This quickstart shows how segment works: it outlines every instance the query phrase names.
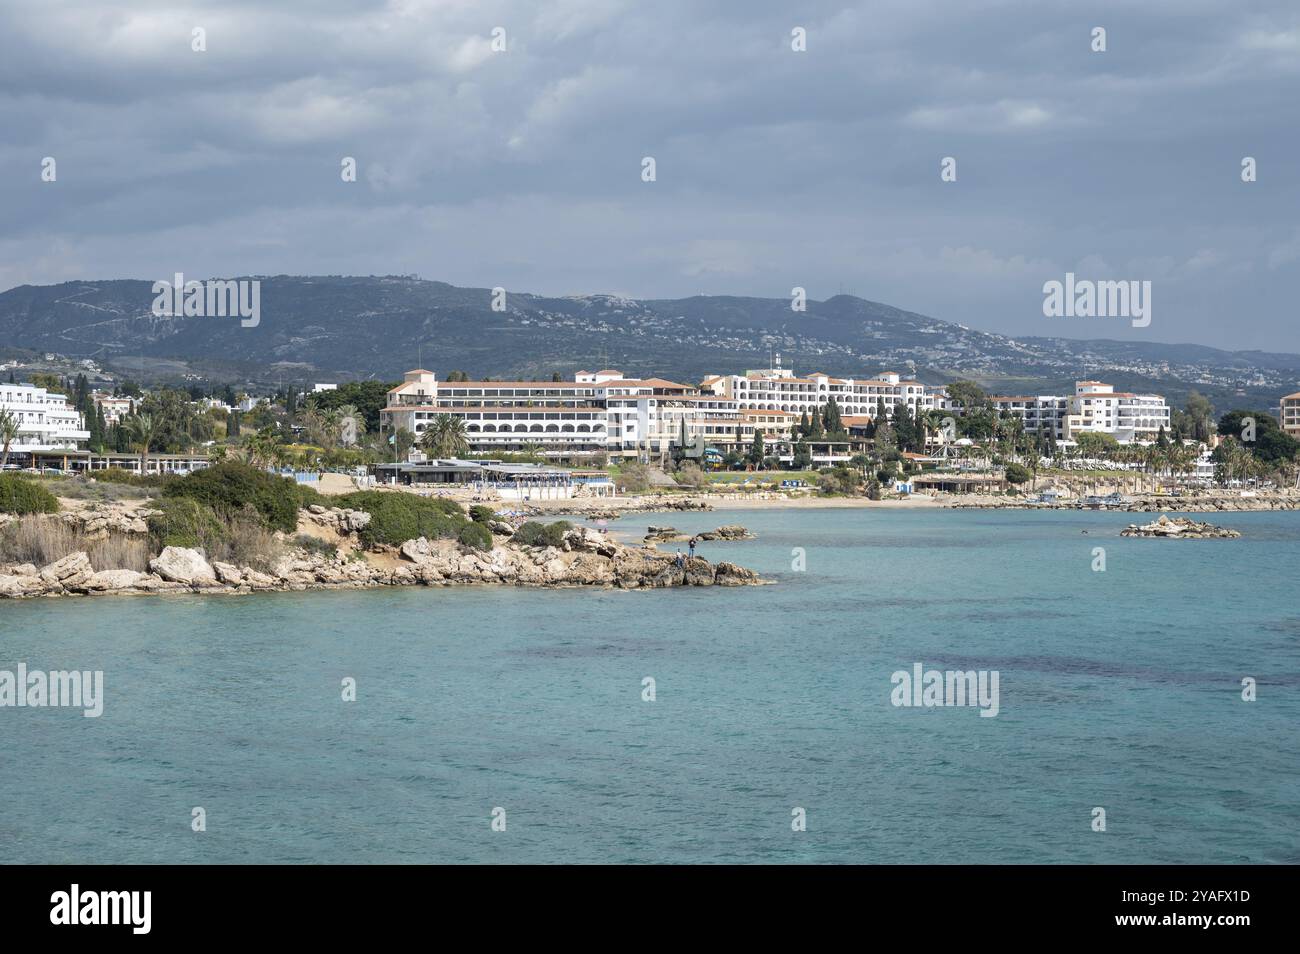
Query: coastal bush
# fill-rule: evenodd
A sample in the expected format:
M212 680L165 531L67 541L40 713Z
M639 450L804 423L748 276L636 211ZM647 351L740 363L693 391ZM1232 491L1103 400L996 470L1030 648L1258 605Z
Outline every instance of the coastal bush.
M493 546L493 538L491 533L483 524L475 522L469 522L462 527L457 538L459 543L470 548L482 551L490 551Z
M307 484L295 484L298 494L298 508L304 509L312 505L330 506L330 501L315 488Z
M291 479L273 475L241 462L227 461L168 482L162 491L165 497L192 498L222 515L242 510L246 503L255 507L268 529L292 533L297 527L297 514L303 495L297 483Z
M190 497L165 497L157 503L157 512L149 516L147 521L154 548L158 553L167 546L204 549L205 553L211 551L224 534L225 528L211 507Z
M618 473L615 477L615 484L618 490L628 493L641 493L650 489L650 472L647 466L638 462L628 462L621 465Z
M549 546L560 547L565 533L573 528L573 524L568 521L561 520L550 523L542 523L535 521L527 521L518 528L510 542L526 546Z
M701 489L707 482L707 477L699 465L693 462L688 461L683 463L672 476L678 485L690 489Z
M847 467L840 466L825 469L817 475L817 485L820 492L827 495L852 494L856 492L859 481L858 475Z
M58 512L59 508L57 498L46 488L24 477L14 474L0 474L0 513L23 515Z
M337 506L365 511L371 515L371 521L360 533L361 541L368 546L383 544L396 546L406 541L423 536L429 539L456 539L467 522L463 509L453 501L439 498L425 498L403 492L361 491L337 498Z
M472 505L469 510L470 519L476 523L485 524L498 519L494 509L485 505Z

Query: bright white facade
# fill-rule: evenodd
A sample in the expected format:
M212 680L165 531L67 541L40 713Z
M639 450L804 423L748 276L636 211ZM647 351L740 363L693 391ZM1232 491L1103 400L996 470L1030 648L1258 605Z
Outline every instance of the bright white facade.
M912 415L942 406L942 392L915 381L903 379L897 372L884 372L871 379L837 378L818 373L796 378L792 370L777 368L748 370L742 375L722 375L705 378L701 388L734 400L741 410L789 412L798 415L810 413L834 398L842 415L875 417L882 403L888 416L893 417L895 406L907 404Z
M1118 392L1111 385L1096 381L1077 381L1074 395L1000 396L991 399L996 409L1020 416L1025 422L1025 430L1032 433L1050 432L1059 441L1073 440L1081 432L1109 433L1121 443L1148 442L1156 439L1162 426L1169 433L1171 419L1169 406L1161 395Z
M734 402L715 394L701 394L698 388L660 379L625 379L618 371L580 372L569 382L440 382L432 372L420 369L406 373L404 382L389 392L387 407L381 411L381 428L388 434L402 427L419 439L435 418L446 413L463 419L470 450L476 453L519 453L534 445L545 455L603 454L620 455L662 452L681 437L684 424L688 441L701 436L708 442L733 442L741 421Z
M9 412L18 422L18 437L10 446L11 461L12 455L39 451L74 450L90 436L78 411L70 405L64 395L29 385L0 384L0 407Z

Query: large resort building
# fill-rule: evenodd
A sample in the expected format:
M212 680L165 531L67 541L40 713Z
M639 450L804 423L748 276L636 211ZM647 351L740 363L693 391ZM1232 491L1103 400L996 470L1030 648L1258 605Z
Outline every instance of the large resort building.
M419 440L436 417L449 414L462 419L470 452L478 454L538 452L552 458L597 455L632 457L666 453L674 444L703 442L721 452L746 449L759 431L778 457L791 455L792 428L803 417L835 400L846 428L854 432L906 405L911 415L950 408L946 391L888 371L866 379L837 378L818 373L800 377L777 364L775 368L746 371L743 375L712 375L696 386L655 378L626 378L618 370L578 371L572 381L438 381L435 373L421 369L406 373L404 382L389 392L387 406L381 413L381 427L387 434L403 428ZM1084 431L1108 432L1122 442L1154 440L1161 427L1169 429L1170 411L1160 395L1116 392L1110 384L1080 380L1073 396L995 397L995 408L1024 418L1028 432L1049 432L1060 442ZM826 447L813 460L820 465L848 458L847 449Z
M0 384L0 408L8 412L17 422L18 435L9 448L11 460L17 459L58 458L64 451L76 451L80 442L86 442L90 436L79 413L62 394L49 392L45 388L22 384Z
M1046 395L1034 396L1000 396L991 398L996 409L1023 418L1026 432L1051 434L1057 441L1071 440L1081 432L1109 433L1121 443L1148 442L1156 439L1162 427L1168 434L1171 422L1170 409L1161 395L1115 392L1112 385L1096 381L1078 381L1073 396Z

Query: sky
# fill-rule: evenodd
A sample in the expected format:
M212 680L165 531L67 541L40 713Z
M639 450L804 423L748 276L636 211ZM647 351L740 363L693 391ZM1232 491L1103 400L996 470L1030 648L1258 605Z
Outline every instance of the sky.
M1038 0L874 0L860 3L759 0L330 0L214 3L48 0L0 6L0 288L74 280L291 274L413 274L454 284L553 295L612 293L644 298L731 294L788 298L796 285L816 300L844 292L997 333L1204 343L1224 348L1300 352L1300 5L1293 0L1143 0L1139 3ZM1151 282L1151 323L1043 315L1044 284L1070 272L1080 279ZM941 180L943 158L956 159L956 181ZM343 158L356 159L356 181L343 181ZM1242 181L1243 158L1255 159L1256 181ZM655 181L643 180L644 157L654 157Z

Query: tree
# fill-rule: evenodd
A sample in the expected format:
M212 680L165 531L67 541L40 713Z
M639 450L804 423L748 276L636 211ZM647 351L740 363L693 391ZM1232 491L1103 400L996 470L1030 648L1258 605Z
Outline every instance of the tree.
M825 433L821 413L819 408L814 408L811 415L809 428L807 434L808 439L814 441L824 439Z
M1233 410L1224 415L1219 421L1218 432L1221 436L1233 437L1239 441L1257 458L1264 464L1272 466L1294 459L1300 452L1300 442L1281 430L1277 420L1269 413L1262 411Z
M959 380L948 384L945 389L950 401L967 411L989 406L988 394L975 382L967 380Z
M147 472L147 463L149 451L157 431L157 422L151 414L138 414L131 418L131 433L139 444L141 449L140 456L140 473L143 477Z
M1014 485L1022 484L1030 480L1032 476L1031 471L1023 465L1015 462L1010 462L1005 465L1005 476L1007 481Z
M822 416L823 427L828 435L841 435L844 431L841 413L835 398L831 397L826 404Z
M356 445L361 437L366 433L366 423L364 417L354 405L348 404L340 407L336 413L339 432L339 442L348 447Z
M763 431L756 427L752 442L746 456L747 461L757 469L761 469L763 460L766 455Z
M421 440L421 447L435 458L456 458L468 453L469 445L466 436L464 420L458 416L447 414L438 414L428 425Z
M2 444L2 452L0 452L0 469L7 465L11 446L18 436L19 428L17 417L4 408L0 407L0 444Z

